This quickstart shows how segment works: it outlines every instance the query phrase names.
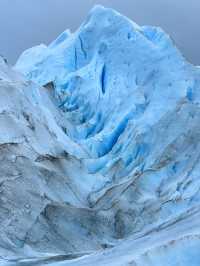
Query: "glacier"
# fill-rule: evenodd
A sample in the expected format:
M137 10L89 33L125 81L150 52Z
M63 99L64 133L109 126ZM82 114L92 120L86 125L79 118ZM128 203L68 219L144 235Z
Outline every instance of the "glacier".
M200 266L200 181L199 177L200 161L200 69L187 62L168 35L161 28L150 26L140 26L112 9L95 6L77 31L73 33L69 30L64 31L58 38L47 46L43 44L29 49L22 54L14 67L10 67L1 57L0 62L0 228L0 265L44 265L59 266L64 265L167 266Z

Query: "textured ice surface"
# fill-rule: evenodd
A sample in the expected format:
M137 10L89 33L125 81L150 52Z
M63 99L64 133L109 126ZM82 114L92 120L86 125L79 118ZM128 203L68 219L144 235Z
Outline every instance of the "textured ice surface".
M77 265L126 265L151 266L200 265L200 209L200 183L199 179L200 161L200 70L186 62L169 37L159 28L147 26L141 27L114 11L98 6L93 8L86 20L74 34L67 30L48 46L42 45L30 49L24 52L14 68L23 73L24 77L15 73L2 61L0 68L0 182L0 253L2 257L11 260L7 265Z

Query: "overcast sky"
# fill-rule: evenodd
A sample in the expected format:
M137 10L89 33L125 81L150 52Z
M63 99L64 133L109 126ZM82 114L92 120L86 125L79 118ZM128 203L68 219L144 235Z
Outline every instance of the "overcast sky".
M140 25L156 25L160 26L171 35L179 48L187 59L194 64L200 64L200 0L98 0L23 0L0 0L0 54L3 54L11 63L15 62L17 58L25 49L41 43L48 43L53 40L63 31L68 27L73 31L79 26L93 5L97 4L101 4L105 6L112 7L126 15Z

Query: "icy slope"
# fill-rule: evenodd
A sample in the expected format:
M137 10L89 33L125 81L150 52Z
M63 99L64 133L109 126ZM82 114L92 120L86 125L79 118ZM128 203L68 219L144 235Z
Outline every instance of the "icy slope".
M2 257L7 256L10 258L33 256L38 253L49 252L68 252L85 249L89 250L100 247L98 240L87 235L90 231L86 229L82 229L80 224L76 222L82 217L82 225L85 216L85 220L89 219L86 215L89 211L86 196L90 186L95 186L91 178L78 158L86 156L82 148L68 138L61 128L65 126L65 124L62 114L57 108L51 94L51 88L41 88L31 82L25 82L22 77L14 73L2 62L1 66L0 81L0 127L1 131L0 138L0 198L1 202L0 207L0 253ZM65 217L70 211L72 214L72 220L66 221ZM58 214L48 223L48 216L54 215L57 210ZM84 244L85 248L83 248L83 243L90 239L88 245ZM85 225L91 225L88 220ZM59 222L60 229L56 228ZM62 236L64 230L66 235ZM57 233L61 230L62 233Z
M24 52L14 68L23 73L25 77L20 76L10 69L2 62L0 69L1 133L1 153L0 176L2 180L2 212L0 228L0 253L3 257L16 259L25 258L29 261L21 261L19 265L42 265L55 261L55 265L102 265L102 260L105 265L190 265L200 265L200 256L197 251L200 247L199 239L200 221L199 223L200 183L199 179L200 157L200 73L199 69L187 63L168 37L161 29L149 26L141 27L114 11L97 5L76 33L71 33L67 30L48 46L41 45ZM77 256L95 252L99 253L76 260Z

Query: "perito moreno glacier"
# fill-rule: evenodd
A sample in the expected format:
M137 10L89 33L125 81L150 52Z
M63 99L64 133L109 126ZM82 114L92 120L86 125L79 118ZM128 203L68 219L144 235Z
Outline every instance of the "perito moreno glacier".
M4 59L0 59L0 266L103 266L200 266L200 260L200 68L189 64L175 46L170 37L159 28L150 26L140 26L113 10L97 6L92 9L87 18L74 34L67 30L47 46L43 44L28 50L23 53L14 67L8 66Z

